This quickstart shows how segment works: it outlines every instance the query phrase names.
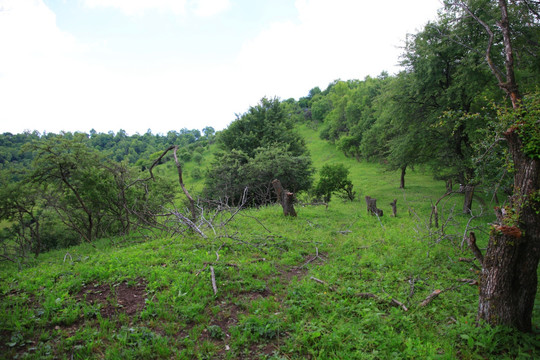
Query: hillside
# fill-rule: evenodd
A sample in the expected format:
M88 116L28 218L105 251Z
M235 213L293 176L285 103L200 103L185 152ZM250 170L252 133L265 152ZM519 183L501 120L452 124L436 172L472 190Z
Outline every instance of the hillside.
M431 206L444 192L444 185L418 169L407 174L406 189L399 190L399 173L386 171L380 165L348 159L330 143L320 140L317 132L306 127L299 127L317 169L328 163L342 163L347 166L359 199L351 202L335 196L328 206L302 204L305 199L301 196L297 208L298 218L284 218L278 205L252 209L223 208L219 213L205 208L206 225L200 228L206 237L187 231L173 236L152 232L108 239L43 254L29 266L19 269L14 265L2 264L0 280L0 348L5 358L188 359L328 359L533 358L540 356L540 298L537 294L533 318L535 333L524 334L503 327L491 328L474 326L479 291L474 282L478 277L478 266L462 241L466 230L475 230L481 247L487 243L489 217L483 216L474 219L461 214L462 194L449 197L441 202L439 228L429 226ZM187 161L185 182L194 192L202 187L201 179L195 181L189 174L197 167L204 169L211 161L212 147L198 164ZM375 197L386 214L379 218L366 214L365 195ZM170 181L174 183L174 166L160 165ZM397 198L397 217L390 217L389 202ZM480 215L485 208L475 201L473 215Z

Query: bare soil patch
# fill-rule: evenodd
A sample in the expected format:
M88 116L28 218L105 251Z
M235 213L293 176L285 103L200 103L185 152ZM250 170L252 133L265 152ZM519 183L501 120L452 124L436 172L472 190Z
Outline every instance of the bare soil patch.
M85 301L94 305L100 304L100 312L103 317L109 318L119 313L124 313L131 317L144 309L146 296L146 282L140 278L135 285L131 286L126 282L119 283L114 285L106 284L91 283L84 286L74 297L79 301Z

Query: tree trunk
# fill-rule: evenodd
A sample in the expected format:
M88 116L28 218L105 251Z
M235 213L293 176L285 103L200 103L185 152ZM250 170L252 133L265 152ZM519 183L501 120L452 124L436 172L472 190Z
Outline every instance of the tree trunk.
M492 325L504 324L525 331L532 331L531 319L538 282L537 272L540 255L540 218L538 214L540 207L540 160L530 158L524 153L523 144L516 130L519 125L517 120L515 124L504 134L514 163L514 187L509 210L502 224L494 226L491 232L488 247L484 258L482 272L480 278L478 320L483 320ZM499 72L491 56L491 50L494 40L494 34L489 25L478 18L462 2L462 7L482 25L489 37L486 53L486 60L493 74L497 78L499 87L507 94L516 110L521 107L521 98L514 72L514 63L507 4L507 0L498 0L501 18L497 25L501 31L504 48L504 57L505 73Z
M494 226L491 233L487 251L484 257L483 267L480 279L480 291L478 319L484 320L493 325L502 324L518 328L523 331L532 331L531 318L538 284L537 271L540 255L540 218L537 213L540 206L538 196L540 189L540 161L529 158L524 154L521 141L518 135L514 130L510 130L506 135L510 151L513 157L515 170L514 181L514 193L511 199L511 208L515 209L514 215L510 214L504 219L506 223L511 222L510 217L517 219L511 226L501 224Z
M406 170L407 166L406 165L402 167L401 168L400 186L400 189L404 189L405 187L405 180Z
M281 183L278 179L272 180L272 184L276 193L278 200L281 203L283 210L285 216L289 216L296 217L297 214L294 208L294 193L290 192L282 187Z
M467 185L465 186L464 187L464 193L465 197L464 198L463 213L466 214L470 214L472 210L472 204L474 192L474 186L472 185Z

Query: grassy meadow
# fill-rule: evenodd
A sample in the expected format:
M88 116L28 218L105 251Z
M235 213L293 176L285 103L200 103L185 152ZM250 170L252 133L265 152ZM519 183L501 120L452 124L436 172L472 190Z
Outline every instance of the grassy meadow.
M466 229L475 231L481 248L487 244L492 203L475 199L473 213L477 218L462 214L462 195L450 196L440 203L439 229L429 225L431 206L445 191L444 185L418 169L407 173L405 190L399 190L399 173L385 171L382 166L346 158L332 145L318 138L316 131L301 126L315 166L319 168L326 163L342 163L349 167L358 199L352 202L334 196L328 206L311 204L307 195L300 196L296 207L298 218L285 218L279 205L239 211L205 212L206 223L200 227L207 238L191 233L172 237L157 234L98 240L94 246L86 244L41 255L31 266L20 269L10 264L2 264L0 271L0 358L39 359L525 359L540 358L540 295L537 299L534 314L535 333L525 335L503 327L494 328L476 327L475 320L478 292L478 266L462 241ZM195 181L189 175L197 165L204 169L211 162L212 152L206 151L201 165L187 162L185 182L190 190L196 192L202 188L202 180ZM368 215L363 197L367 195L377 198L377 206L385 211L381 218ZM397 198L397 217L391 217L390 201ZM175 181L175 167L162 169Z

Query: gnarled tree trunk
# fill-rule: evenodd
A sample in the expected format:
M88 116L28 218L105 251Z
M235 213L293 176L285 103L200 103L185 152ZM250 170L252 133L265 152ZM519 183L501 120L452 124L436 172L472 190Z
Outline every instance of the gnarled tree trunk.
M515 170L514 181L514 193L511 199L511 208L515 209L515 213L503 218L504 224L495 225L492 230L487 250L484 258L480 282L480 290L478 318L484 320L493 325L502 324L512 326L524 331L531 331L532 327L531 321L538 281L537 276L537 270L540 257L540 216L536 213L540 208L540 203L537 198L540 190L540 162L524 155L521 140L513 129L505 134L513 157ZM518 219L514 221L510 220L509 216Z
M538 282L537 271L540 258L540 191L540 160L527 156L517 129L520 125L519 120L504 134L514 163L514 187L510 207L505 216L501 216L498 225L493 225L487 250L483 259L479 287L479 298L478 319L493 325L503 324L524 331L532 331L531 319ZM514 72L514 63L507 4L507 0L497 0L502 17L496 24L501 31L504 48L504 58L505 72L500 71L491 57L491 50L495 36L490 26L474 14L462 0L458 4L484 28L489 37L486 53L486 61L497 80L500 88L508 95L514 109L520 109L522 99L519 92Z

